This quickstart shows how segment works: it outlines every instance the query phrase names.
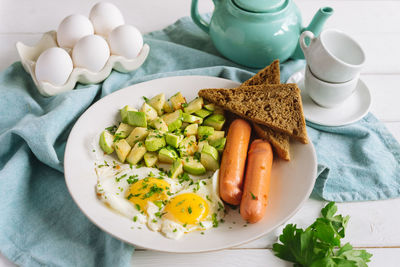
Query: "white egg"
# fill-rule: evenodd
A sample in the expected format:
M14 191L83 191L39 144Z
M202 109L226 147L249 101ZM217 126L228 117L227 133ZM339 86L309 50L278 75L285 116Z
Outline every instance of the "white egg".
M58 86L65 84L73 70L73 64L71 58L67 52L63 49L58 47L52 47L42 52L36 62L35 69L35 73L36 79L40 82L47 82L53 85Z
M124 19L120 11L116 6L111 3L105 2L100 2L93 6L90 12L89 19L92 21L94 28L96 34L101 35L105 37L115 28L119 26L125 24Z
M72 53L72 57L75 67L85 68L93 72L98 72L103 69L110 55L110 51L107 42L101 36L95 35L89 35L79 40L74 47Z
M113 30L108 37L108 42L110 46L111 53L115 55L119 55L129 59L132 59L138 56L143 46L143 37L138 29L131 25L121 25Z
M57 30L57 42L60 47L68 48L72 49L79 39L85 36L94 34L94 29L92 24L90 20L86 17L82 15L78 14L74 14L67 17L63 19L59 26Z

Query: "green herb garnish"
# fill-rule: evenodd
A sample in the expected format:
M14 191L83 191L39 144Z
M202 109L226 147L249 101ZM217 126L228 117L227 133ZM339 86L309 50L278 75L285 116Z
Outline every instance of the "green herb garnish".
M125 174L119 177L114 178L116 179L116 182L118 182L123 178L127 176L127 174Z
M213 227L216 227L214 228L218 227L219 223L217 219L217 214L215 213L212 214Z
M334 215L337 211L337 207L334 202L329 202L321 211L321 217L317 218L314 223L304 230L293 224L287 224L279 238L280 243L273 244L273 250L276 256L284 260L295 263L295 266L344 266L365 267L373 255L364 250L354 250L352 246L348 243L341 245L341 239L345 237L345 230L350 216Z

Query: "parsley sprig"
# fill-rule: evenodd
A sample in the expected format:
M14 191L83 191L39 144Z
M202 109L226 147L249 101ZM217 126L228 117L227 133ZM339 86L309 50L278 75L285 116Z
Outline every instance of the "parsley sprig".
M334 202L329 202L321 211L321 217L317 218L314 223L304 230L296 227L297 225L289 224L283 229L283 233L279 237L280 243L273 244L273 250L276 256L284 260L295 263L295 266L309 266L313 267L324 266L332 266L338 267L343 266L366 267L372 255L364 250L354 250L352 246L348 243L341 245L341 240L345 235L345 230L350 216L334 215L337 211L337 207Z

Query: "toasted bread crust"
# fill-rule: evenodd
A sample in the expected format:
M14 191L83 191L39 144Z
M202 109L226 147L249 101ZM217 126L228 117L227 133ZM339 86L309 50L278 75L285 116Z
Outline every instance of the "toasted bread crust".
M242 86L238 88L230 89L203 89L199 91L199 96L236 114L251 121L264 125L272 129L288 135L296 139L305 144L308 142L305 120L303 113L300 91L296 84L276 84L272 85L264 84L253 86Z
M253 128L258 136L259 137L266 140L270 142L276 154L282 159L287 160L285 161L290 161L290 139L288 135L274 131L263 125L252 123Z
M280 84L280 67L279 60L276 60L268 66L261 70L255 75L243 83L241 86L259 85L264 84Z

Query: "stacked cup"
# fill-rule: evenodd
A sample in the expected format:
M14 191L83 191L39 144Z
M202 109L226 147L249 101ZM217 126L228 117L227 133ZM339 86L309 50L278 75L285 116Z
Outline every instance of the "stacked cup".
M324 30L317 38L313 33L309 31L303 32L300 37L300 45L306 58L307 64L305 74L305 88L311 98L319 105L328 108L332 108L337 106L344 102L355 90L357 86L361 69L365 61L365 54L359 44L348 35L340 31L333 29Z

